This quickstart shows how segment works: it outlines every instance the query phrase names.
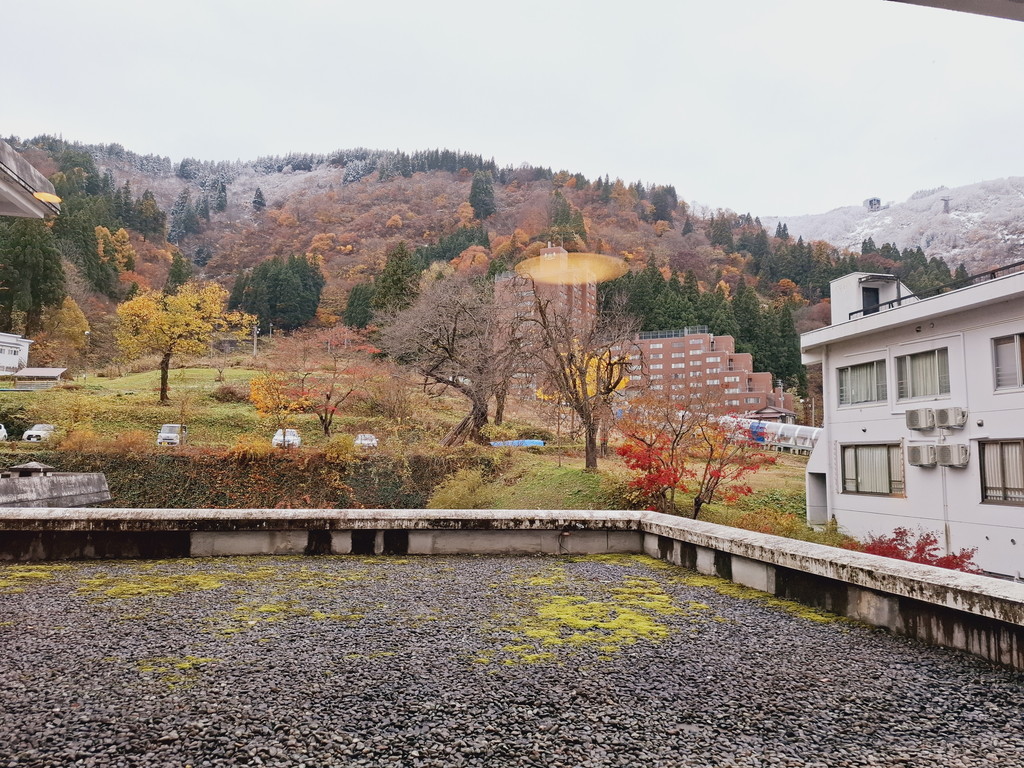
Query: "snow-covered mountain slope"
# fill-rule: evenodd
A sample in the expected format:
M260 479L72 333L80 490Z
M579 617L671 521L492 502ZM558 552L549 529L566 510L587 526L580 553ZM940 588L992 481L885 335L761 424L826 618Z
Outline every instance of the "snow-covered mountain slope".
M785 223L792 238L801 236L806 240L825 240L839 247L860 251L862 242L869 237L879 246L888 241L901 249L921 247L927 255L943 258L952 268L963 262L970 273L1024 259L1024 177L1010 177L951 189L945 188L917 192L906 201L872 212L862 205L839 208L826 213L791 217L761 217L770 234L779 222Z

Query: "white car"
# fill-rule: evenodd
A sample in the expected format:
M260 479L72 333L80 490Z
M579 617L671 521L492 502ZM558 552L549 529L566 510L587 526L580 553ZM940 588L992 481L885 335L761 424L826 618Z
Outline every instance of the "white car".
M22 441L39 442L47 440L51 438L56 429L55 425L47 424L36 424L30 429L23 433Z
M156 445L177 446L185 444L187 437L188 430L186 425L176 424L163 424L159 430L156 441Z
M378 448L378 440L375 435L368 433L359 433L356 437L354 442L355 446L363 448Z
M272 439L272 447L292 448L301 446L301 437L296 429L278 429Z

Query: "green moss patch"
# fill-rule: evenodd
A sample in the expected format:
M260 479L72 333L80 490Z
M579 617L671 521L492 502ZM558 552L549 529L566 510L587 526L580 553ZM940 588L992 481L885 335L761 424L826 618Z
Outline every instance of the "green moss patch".
M841 622L857 623L852 620L829 612L777 597L761 591L715 576L693 573L688 573L683 576L673 578L672 582L688 586L709 588L720 594L739 599L755 600L763 604L807 620L822 623Z
M0 593L16 593L25 591L26 587L50 580L55 572L66 571L72 567L68 565L16 565L0 567Z

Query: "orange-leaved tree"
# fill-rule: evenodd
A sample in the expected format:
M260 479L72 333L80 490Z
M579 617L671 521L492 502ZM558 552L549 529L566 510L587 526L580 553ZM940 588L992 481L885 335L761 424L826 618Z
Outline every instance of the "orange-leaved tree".
M301 386L293 379L279 372L268 372L253 378L250 382L250 399L260 414L269 417L277 429L284 429L288 427L294 414L304 411L309 406Z

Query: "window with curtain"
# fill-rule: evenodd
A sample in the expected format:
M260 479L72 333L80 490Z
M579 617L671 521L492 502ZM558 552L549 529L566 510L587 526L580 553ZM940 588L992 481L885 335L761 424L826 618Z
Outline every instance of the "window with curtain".
M994 502L1024 504L1024 440L979 442L982 468L982 500Z
M996 389L1017 388L1024 386L1024 358L1022 358L1022 336L1020 334L993 339L994 380Z
M855 445L842 447L843 483L843 493L852 493L903 496L905 492L902 449L899 444L884 444L880 445Z
M946 394L950 392L948 348L942 348L896 358L898 399L902 400Z
M839 405L849 405L886 401L887 395L885 361L880 360L867 363L838 369Z

